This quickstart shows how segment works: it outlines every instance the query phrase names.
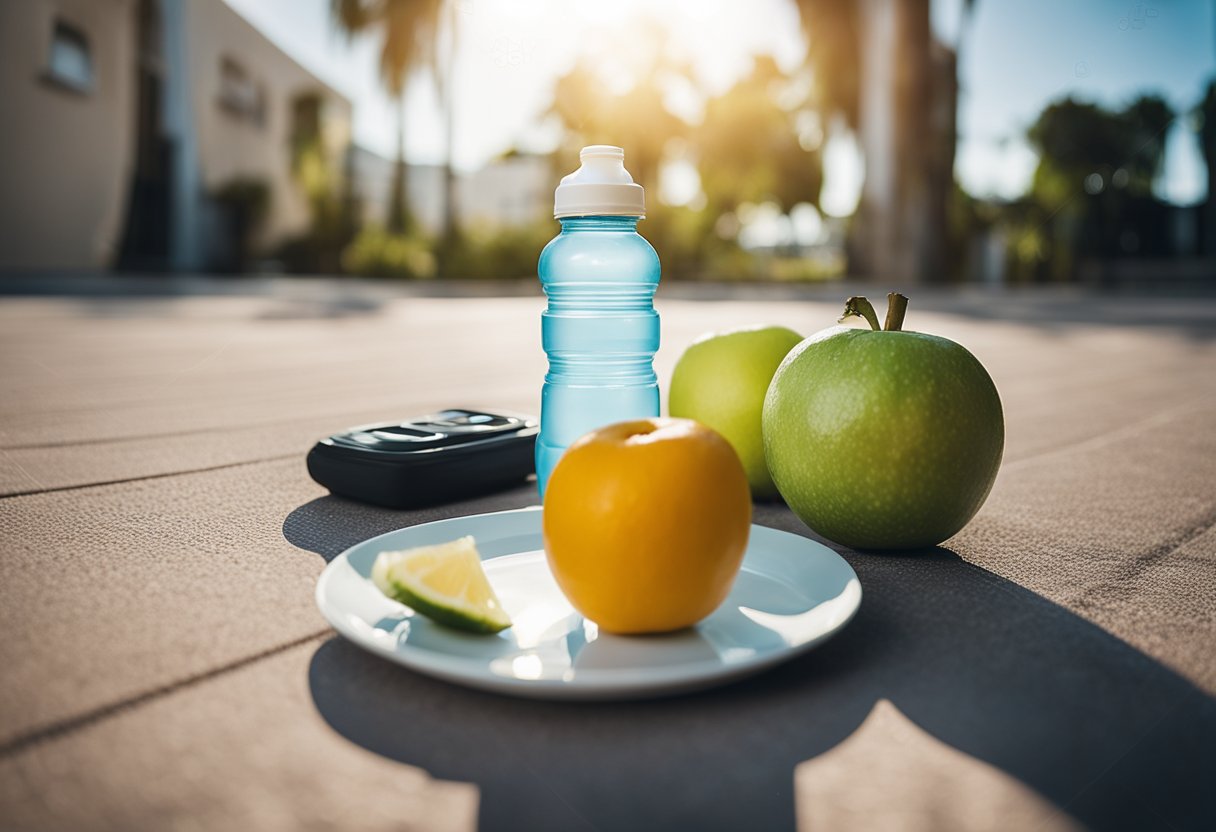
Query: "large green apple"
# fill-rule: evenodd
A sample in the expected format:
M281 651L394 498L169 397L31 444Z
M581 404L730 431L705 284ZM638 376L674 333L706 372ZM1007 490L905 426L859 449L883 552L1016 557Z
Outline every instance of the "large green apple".
M778 495L766 465L761 431L761 417L765 396L775 371L788 352L803 339L798 333L783 327L765 325L703 336L687 348L674 369L669 396L670 416L694 419L714 429L727 439L743 462L753 497L761 500Z
M778 489L794 512L813 530L829 539L856 549L903 549L933 546L956 534L976 513L988 495L1000 465L1004 440L1003 412L996 387L981 363L963 347L945 338L901 330L906 298L891 294L886 330L880 330L874 310L864 298L850 298L845 315L864 315L872 329L834 327L809 337L788 354L773 378L763 407L763 439L768 466Z

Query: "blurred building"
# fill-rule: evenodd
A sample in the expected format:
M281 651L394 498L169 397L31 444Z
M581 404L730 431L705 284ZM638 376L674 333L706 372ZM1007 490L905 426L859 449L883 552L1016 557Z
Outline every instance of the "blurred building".
M560 176L555 175L550 157L523 153L513 153L493 161L474 171L460 176L457 182L457 205L459 221L466 227L498 227L516 225L552 217L554 190Z
M357 207L359 224L386 226L394 179L394 161L366 148L356 145L351 149L352 190ZM441 221L443 188L443 168L437 165L408 164L406 179L407 205L411 215L425 230L434 231L438 229Z
M350 103L285 54L220 0L6 0L0 3L0 162L4 192L0 200L0 268L135 268L196 270L229 266L251 250L267 250L310 227L310 195L299 173L305 155L341 177L350 140Z
M456 218L462 228L494 229L531 223L552 216L553 189L557 182L549 156L512 152L474 171L457 175L456 183ZM357 145L352 151L351 171L354 196L360 206L360 222L382 225L386 223L391 196L394 161ZM442 222L444 176L442 166L411 164L407 167L407 201L411 214L425 232L438 233Z

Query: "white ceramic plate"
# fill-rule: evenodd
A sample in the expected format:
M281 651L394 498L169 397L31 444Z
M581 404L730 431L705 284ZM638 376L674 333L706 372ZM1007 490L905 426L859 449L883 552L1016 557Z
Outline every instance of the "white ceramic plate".
M713 686L758 672L808 650L843 628L857 611L861 598L861 585L849 564L826 546L796 535L753 524L741 573L725 603L694 628L667 635L625 637L601 633L572 609L552 578L543 553L541 511L539 507L430 522L388 533L353 546L325 567L315 593L320 610L338 632L365 649L417 671L460 684L517 696L554 699L623 699L667 695ZM382 595L368 578L378 552L450 541L464 535L474 535L489 579L515 625L494 636L468 635L442 627Z

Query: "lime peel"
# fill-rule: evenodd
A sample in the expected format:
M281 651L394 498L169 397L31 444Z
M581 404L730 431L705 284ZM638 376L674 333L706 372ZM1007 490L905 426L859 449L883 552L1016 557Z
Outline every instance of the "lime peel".
M381 552L374 563L371 576L374 584L388 597L443 625L468 632L494 634L512 625L487 578L473 536L467 536L450 542L398 551Z

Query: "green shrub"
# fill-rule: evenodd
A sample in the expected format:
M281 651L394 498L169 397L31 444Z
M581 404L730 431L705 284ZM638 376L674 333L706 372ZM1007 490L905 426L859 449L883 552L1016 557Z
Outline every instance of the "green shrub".
M555 221L539 221L531 224L490 229L482 228L460 232L438 252L443 277L483 279L536 277L538 260L543 247L561 230Z
M429 241L417 236L391 234L378 226L370 225L363 228L342 253L342 267L348 274L381 277L428 279L436 275L436 259Z

